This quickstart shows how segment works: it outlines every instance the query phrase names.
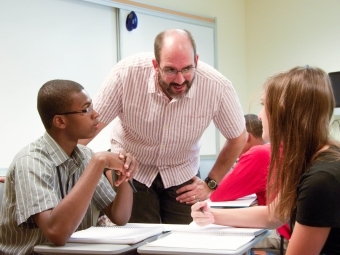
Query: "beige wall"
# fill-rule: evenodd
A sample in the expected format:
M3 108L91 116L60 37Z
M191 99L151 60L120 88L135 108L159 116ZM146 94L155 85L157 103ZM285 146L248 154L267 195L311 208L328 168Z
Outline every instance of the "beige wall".
M257 96L262 89L262 85L266 78L274 73L288 69L297 65L309 65L321 67L327 72L336 71L340 71L340 0L290 0L280 1L258 0L246 0L246 57L247 81L248 93L247 97L249 103L253 97L255 102L252 106L252 110L257 114L259 108L258 103L259 101Z

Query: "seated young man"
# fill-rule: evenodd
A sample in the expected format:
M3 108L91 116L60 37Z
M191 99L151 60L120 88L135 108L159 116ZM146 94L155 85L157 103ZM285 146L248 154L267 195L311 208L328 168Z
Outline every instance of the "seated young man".
M262 124L257 115L250 114L245 115L246 125L246 129L248 134L248 138L245 146L241 153L238 161L230 172L223 178L218 187L210 196L211 201L230 201L255 193L257 197L259 205L266 205L266 188L268 172L270 161L270 144L266 143L262 138ZM255 248L271 248L280 249L281 243L281 238L274 230L271 235L255 246ZM288 225L285 225L278 229L279 234L284 236L288 241L290 237L289 229ZM285 240L284 249L288 246Z
M109 217L111 221L119 225L127 224L131 214L133 199L132 189L127 182L137 171L138 165L133 156L124 152L116 154L107 151L95 153L85 146L77 145L79 139L89 138L93 137L98 126L98 114L92 107L91 99L82 86L72 81L64 80L53 80L44 84L38 92L37 105L39 114L46 131L42 137L22 149L15 157L8 171L4 193L3 202L0 212L0 254L32 254L35 245L49 241L57 245L64 245L73 232L87 228L92 225L92 203ZM119 177L114 184L119 187L116 194L109 182L102 173L105 168L113 169L119 172Z

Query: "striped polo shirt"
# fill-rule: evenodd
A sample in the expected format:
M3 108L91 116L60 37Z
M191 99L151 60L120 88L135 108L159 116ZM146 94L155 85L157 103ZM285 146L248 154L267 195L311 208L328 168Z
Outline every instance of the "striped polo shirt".
M48 241L41 231L34 222L31 216L46 210L56 207L72 188L80 177L91 158L93 152L85 146L79 145L75 148L70 158L46 132L43 136L23 149L16 155L8 171L6 178L3 201L0 211L0 254L31 254L35 245L43 243ZM93 197L92 202L99 210L103 209L113 201L115 194L110 184L103 175L99 181ZM85 229L91 226L93 213L90 201L87 211L77 230Z
M160 173L165 188L181 184L196 175L199 168L199 156L202 135L212 121L225 138L237 138L245 128L245 122L242 109L235 91L230 81L212 67L200 61L195 70L195 78L191 88L184 98L169 100L157 84L157 75L152 65L153 53L141 53L123 59L115 65L101 87L99 93L93 100L95 109L99 114L99 121L107 124L114 121L111 137L111 151L118 153L121 148L133 154L140 164L139 169L134 178L149 187L158 173Z

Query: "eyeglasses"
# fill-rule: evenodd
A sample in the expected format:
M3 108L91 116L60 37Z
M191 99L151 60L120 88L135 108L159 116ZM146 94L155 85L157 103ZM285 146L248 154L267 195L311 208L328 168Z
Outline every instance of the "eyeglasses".
M176 77L179 72L181 72L183 76L192 74L192 73L195 68L196 67L190 66L185 68L184 68L181 70L177 70L173 68L169 67L165 67L163 70L160 66L159 68L165 76L169 78L173 78Z
M55 115L66 115L73 114L86 113L86 115L88 115L92 112L93 108L93 104L91 103L88 107L82 110L78 111L74 111L66 112L58 114Z

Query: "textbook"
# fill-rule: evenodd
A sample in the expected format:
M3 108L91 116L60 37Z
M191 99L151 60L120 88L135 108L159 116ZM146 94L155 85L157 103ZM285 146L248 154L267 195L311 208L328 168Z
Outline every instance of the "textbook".
M98 243L121 244L134 244L156 235L161 234L164 230L163 226L142 227L126 226L109 226L111 227L94 226L90 227L90 228L74 232L68 240L68 242L75 243Z
M181 228L175 229L168 235L146 244L145 246L154 247L180 248L195 249L229 250L234 251L253 240L257 236L268 231L267 229L249 228L237 228L212 224L202 227L194 226L191 224Z

